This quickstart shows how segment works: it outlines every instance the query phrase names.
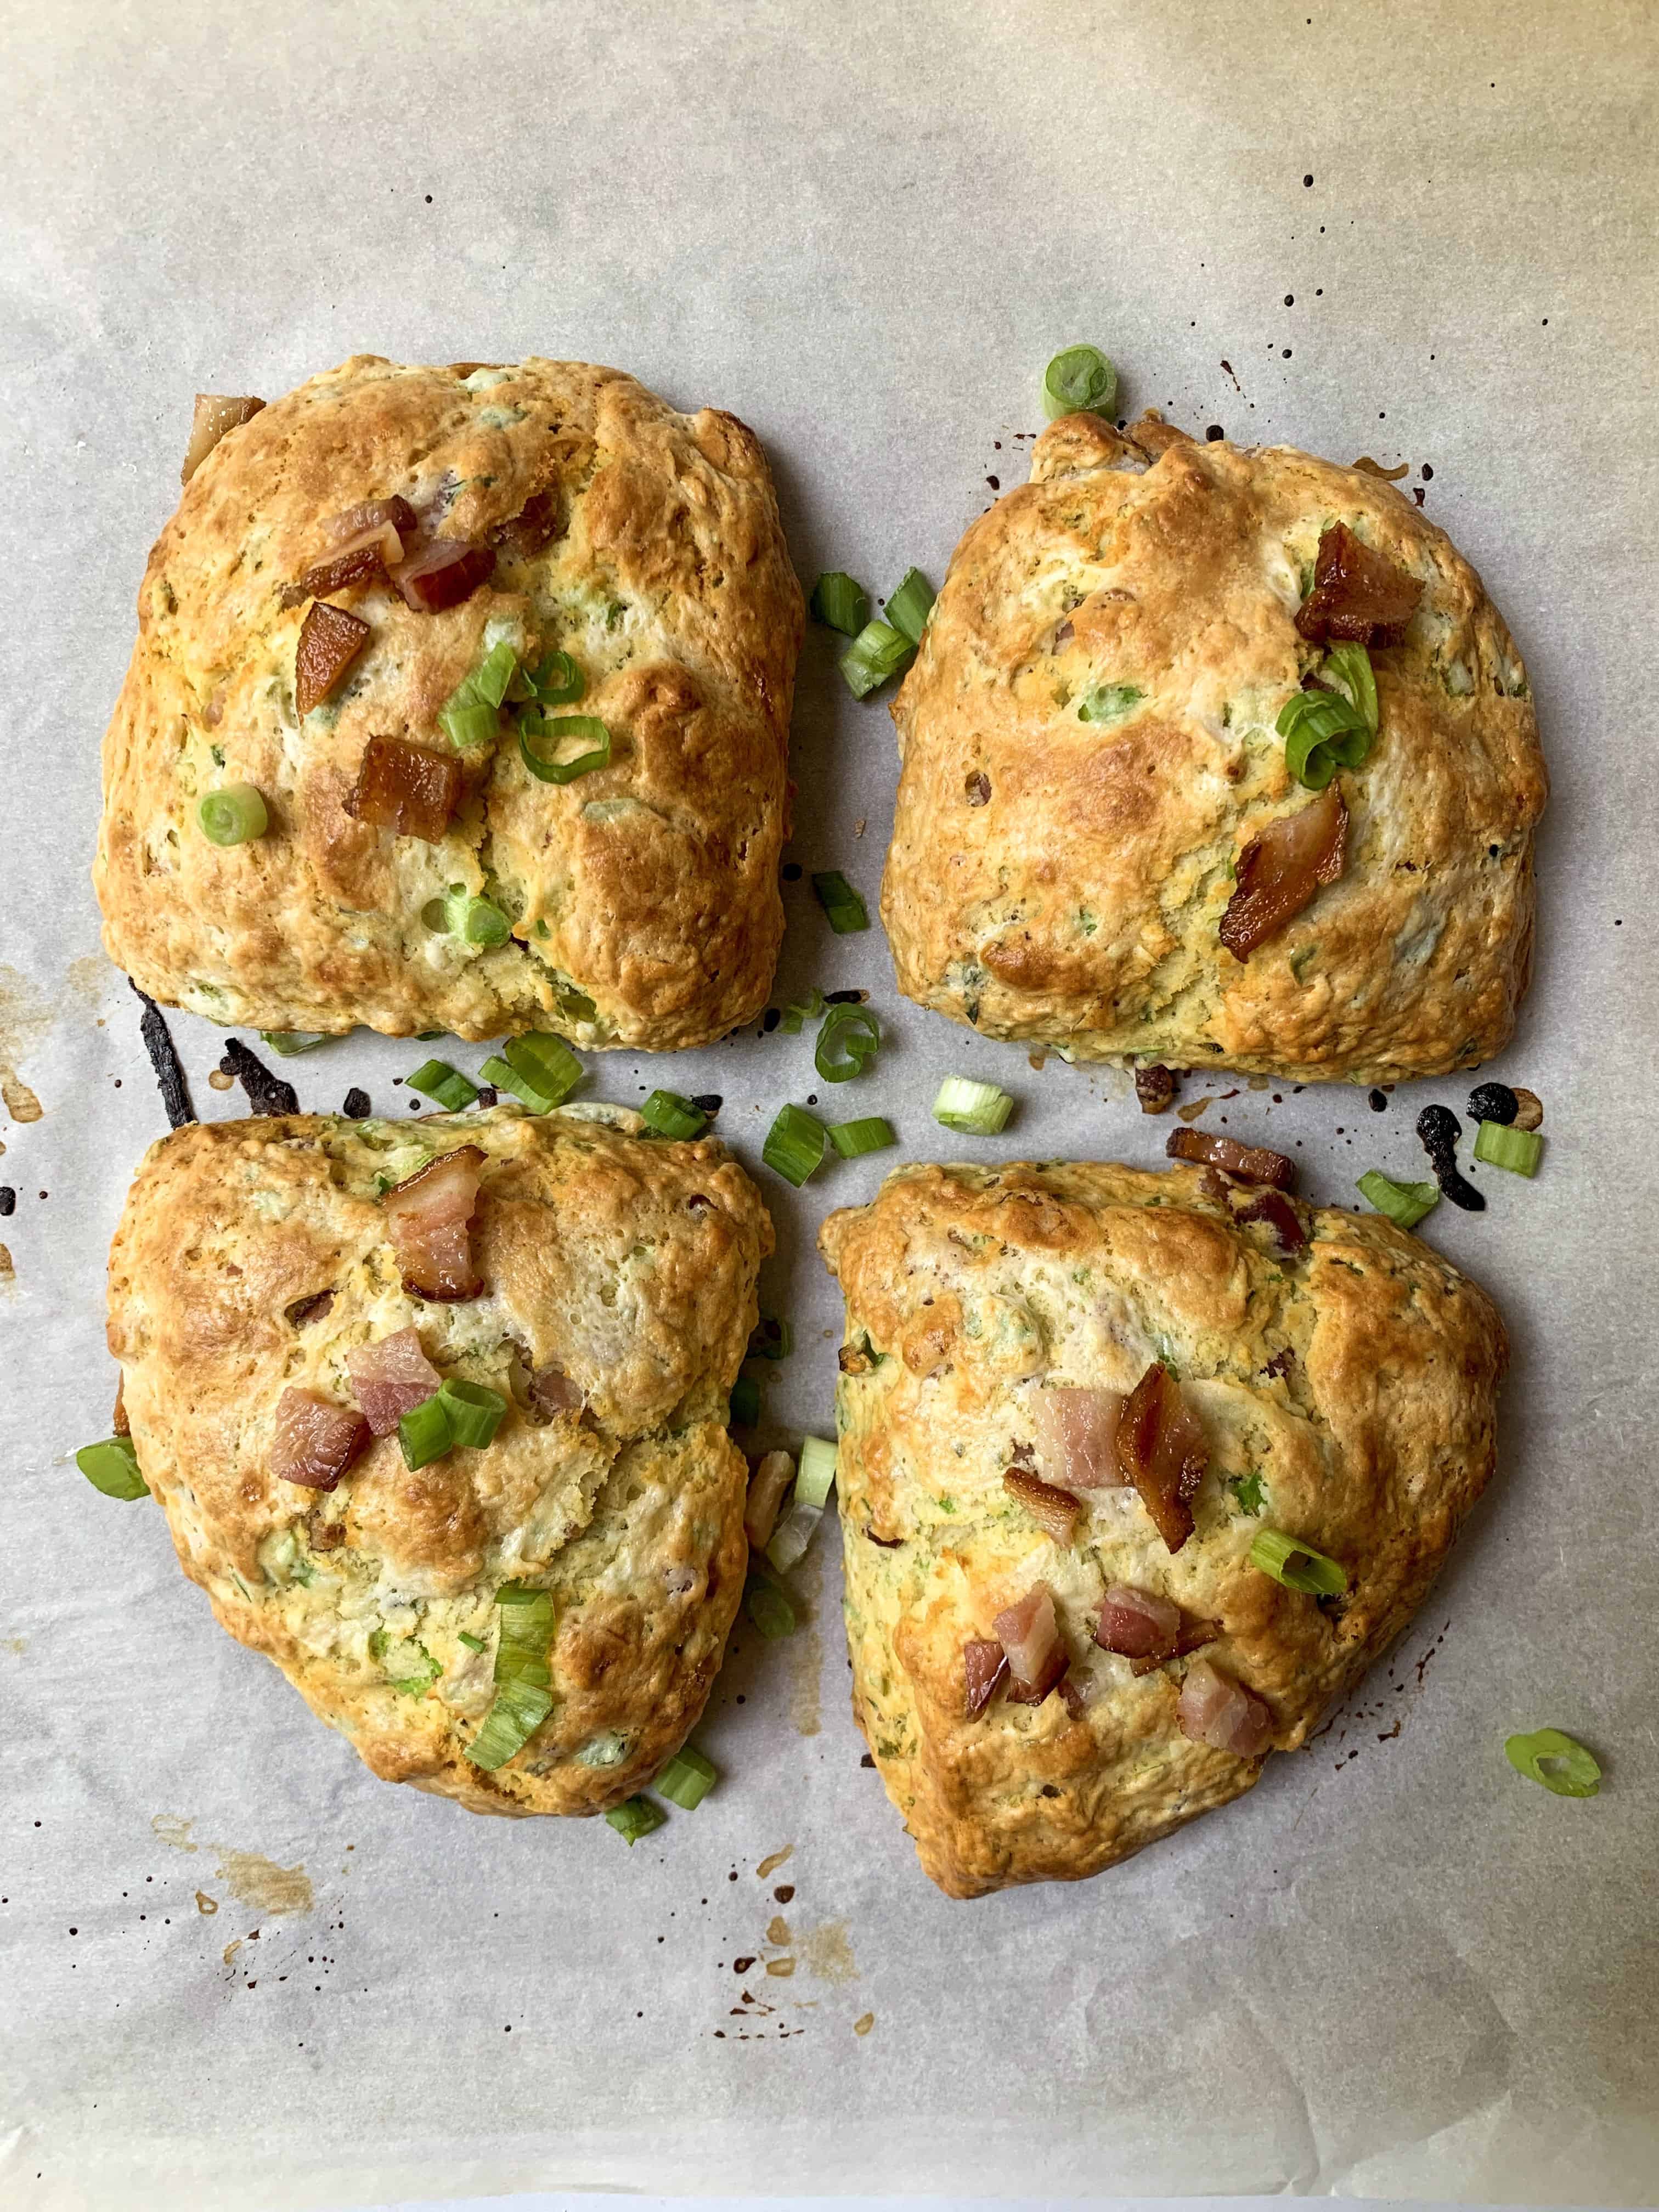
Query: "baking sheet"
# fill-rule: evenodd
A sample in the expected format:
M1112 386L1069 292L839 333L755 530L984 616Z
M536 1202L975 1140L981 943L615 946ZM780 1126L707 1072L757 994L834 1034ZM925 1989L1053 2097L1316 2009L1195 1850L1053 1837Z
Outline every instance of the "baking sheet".
M1640 2203L1657 2174L1652 1083L1655 10L1648 5L204 4L1 8L11 130L0 150L9 617L3 626L0 2197L9 2206L335 2205L519 2187L1192 2193L1235 2190ZM568 353L735 411L765 441L799 569L848 568L884 592L912 561L939 576L963 525L1021 478L1048 354L1103 343L1126 398L1242 438L1407 463L1429 513L1449 528L1505 611L1530 665L1556 782L1542 844L1539 972L1521 1032L1494 1071L1543 1097L1547 1164L1534 1184L1488 1175L1490 1211L1441 1208L1431 1238L1498 1295L1515 1342L1501 1476L1415 1628L1309 1752L1274 1761L1252 1797L1080 1887L951 1905L919 1872L874 1774L861 1764L823 1536L802 1577L811 1626L792 1644L739 1635L699 1736L726 1778L631 1853L601 1823L485 1822L374 1780L178 1573L160 1516L96 1497L70 1455L106 1427L113 1379L101 1340L101 1267L128 1174L162 1122L134 1004L101 957L86 872L95 831L97 741L120 681L143 555L173 497L196 389L274 393L355 349L406 359ZM908 1157L1160 1154L1168 1121L1142 1121L1121 1078L1027 1061L897 1000L880 934L830 936L804 883L789 891L779 1001L808 984L869 988L889 1033L856 1098L898 1123ZM627 1103L661 1079L726 1099L720 1125L773 1200L769 1304L790 1315L797 1350L768 1380L780 1437L830 1425L838 1302L811 1248L830 1205L857 1200L894 1158L835 1166L797 1197L757 1168L773 1111L817 1088L808 1038L750 1037L671 1063L598 1057L586 1094ZM808 637L794 729L794 859L842 867L873 903L896 773L880 706L856 706ZM1304 1162L1304 1187L1350 1197L1364 1166L1421 1172L1410 1125L1462 1085L1404 1088L1378 1115L1363 1092L1240 1096L1207 1110ZM409 1046L361 1036L286 1066L307 1107L337 1107L352 1083L394 1109ZM1607 1783L1587 1803L1555 1800L1511 1776L1508 1731L1550 1723L1593 1743ZM1019 1107L1005 1138L974 1144L934 1130L926 1103L946 1071L1004 1081ZM206 1025L173 1019L199 1110L236 1102L210 1087L219 1044Z

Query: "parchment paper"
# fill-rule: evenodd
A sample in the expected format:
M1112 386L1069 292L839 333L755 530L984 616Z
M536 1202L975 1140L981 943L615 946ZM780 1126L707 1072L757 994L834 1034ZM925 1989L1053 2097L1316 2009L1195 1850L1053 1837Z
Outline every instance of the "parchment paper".
M5 4L0 2197L9 2206L311 2206L377 2197L597 2185L626 2189L1200 2193L1220 2189L1634 2203L1659 2174L1655 2004L1654 10L1650 5ZM146 546L174 497L197 390L275 393L356 349L447 361L534 351L625 365L681 404L717 404L762 434L781 486L798 568L845 567L879 593L918 562L935 580L994 480L1020 481L1048 355L1079 337L1118 360L1127 410L1409 465L1412 482L1486 576L1533 671L1556 796L1544 831L1537 979L1519 1037L1494 1073L1532 1086L1547 1111L1547 1160L1534 1183L1486 1173L1479 1218L1443 1207L1431 1240L1498 1295L1516 1343L1499 1480L1413 1633L1309 1752L1275 1761L1252 1796L1092 1883L953 1905L918 1874L847 1709L833 1531L800 1577L812 1624L792 1645L740 1634L700 1733L720 1790L631 1852L599 1822L483 1822L373 1779L181 1578L159 1514L101 1498L69 1455L107 1428L113 1376L101 1340L102 1261L129 1174L162 1122L135 1006L101 956L88 882L100 735L129 649ZM843 1094L899 1125L908 1157L1117 1156L1152 1163L1170 1125L1139 1115L1121 1078L1036 1069L898 1002L880 934L829 935L804 882L789 891L779 1002L808 984L868 987L888 1030L878 1073ZM757 1165L765 1122L819 1087L808 1036L655 1063L596 1056L587 1095L635 1101L655 1081L726 1099L719 1127L764 1179L781 1232L768 1302L793 1319L797 1347L767 1392L779 1438L829 1427L839 1305L811 1247L821 1214L871 1193L895 1156L833 1168L795 1197ZM891 730L843 692L822 632L808 641L794 732L794 860L845 870L874 902L895 777ZM1417 1086L1373 1115L1362 1091L1313 1090L1214 1104L1206 1121L1291 1150L1321 1198L1351 1200L1354 1176L1424 1172L1411 1123L1466 1086ZM304 1104L337 1108L353 1083L388 1109L421 1049L362 1036L288 1066ZM1598 1751L1607 1782L1589 1802L1557 1800L1506 1766L1502 1740L1553 1723ZM976 1146L936 1131L926 1107L943 1073L1005 1082L1019 1108L1005 1139ZM216 1033L181 1016L173 1024L204 1116Z

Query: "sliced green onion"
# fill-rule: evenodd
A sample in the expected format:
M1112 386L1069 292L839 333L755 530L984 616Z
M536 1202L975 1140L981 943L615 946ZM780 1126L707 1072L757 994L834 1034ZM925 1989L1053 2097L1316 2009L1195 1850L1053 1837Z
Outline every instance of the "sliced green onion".
M1080 721L1098 725L1109 724L1125 718L1146 696L1141 688L1131 684L1114 684L1092 687L1085 695L1079 708Z
M912 566L890 597L884 611L887 623L903 635L913 646L919 646L928 614L936 597L922 572Z
M489 1387L449 1376L442 1382L439 1394L454 1443L463 1448L481 1449L490 1444L506 1414L507 1400Z
M824 1010L825 1002L823 994L816 987L812 987L803 999L790 1003L783 1012L780 1026L784 1034L793 1035L800 1033L805 1021L817 1018Z
M656 1133L672 1139L687 1140L698 1137L707 1127L708 1115L683 1095L659 1088L650 1094L638 1110L648 1128Z
M500 1632L494 1668L495 1697L484 1723L465 1754L471 1763L493 1771L520 1751L551 1709L548 1650L553 1630L553 1605L550 1593L520 1584L505 1584L497 1592Z
M871 1116L829 1126L828 1137L836 1153L842 1158L854 1158L890 1147L897 1141L890 1122L883 1117Z
M612 738L605 722L592 716L564 715L544 717L526 713L520 717L518 733L521 757L531 773L542 781L563 785L610 765ZM583 749L572 754L568 749L574 744Z
M790 1356L793 1350L793 1334L787 1320L762 1313L748 1340L744 1358L759 1358L777 1363Z
M606 1813L604 1817L607 1824L623 1836L631 1849L636 1842L664 1825L667 1816L647 1797L636 1795Z
M810 611L814 618L852 638L857 635L869 621L870 605L867 594L854 578L843 572L828 572L819 576L811 596Z
M406 1087L432 1098L449 1111L460 1111L476 1103L480 1091L464 1073L445 1062L432 1058L405 1079Z
M266 806L260 792L252 783L240 782L208 793L199 801L197 811L198 825L204 836L216 847L228 848L263 836L269 824Z
M406 1465L412 1472L447 1453L452 1444L451 1425L441 1389L401 1416L398 1424L399 1443Z
M473 697L497 709L505 702L519 668L518 657L513 647L503 638L491 648L469 680Z
M1263 1480L1259 1470L1252 1470L1245 1475L1230 1480L1226 1486L1234 1495L1242 1511L1253 1516L1260 1516L1265 1504Z
M1357 1187L1376 1209L1403 1229L1411 1230L1438 1204L1442 1194L1433 1182L1399 1182L1373 1169L1358 1179Z
M1366 648L1361 644L1348 642L1328 647L1320 673L1324 679L1337 681L1354 708L1361 714L1373 735L1379 726L1379 708L1374 671Z
M76 1449L75 1459L78 1468L96 1490L109 1498L131 1501L151 1493L138 1468L136 1449L130 1437L113 1437Z
M657 1775L653 1786L672 1803L685 1810L695 1809L719 1778L717 1770L703 1754L689 1746L682 1747Z
M1285 761L1291 773L1309 789L1325 789L1339 765L1352 768L1362 765L1370 749L1374 735L1363 714L1346 698L1332 693L1298 691L1285 702L1276 720L1276 730L1285 739Z
M415 1638L393 1638L385 1630L376 1630L368 1638L368 1653L381 1667L392 1688L408 1694L421 1695L443 1671L422 1644ZM396 1662L412 1669L402 1676L393 1674L386 1662L389 1651Z
M739 1376L732 1385L728 1406L728 1426L754 1427L758 1421L760 1412L760 1395L758 1382L752 1377Z
M869 915L862 896L839 870L813 873L811 884L835 934L855 933L870 928Z
M293 1031L262 1031L258 1033L269 1048L281 1056L295 1056L309 1051L331 1040L331 1033L319 1033Z
M552 1708L550 1690L527 1681L509 1681L499 1684L488 1717L465 1754L472 1764L490 1771L501 1767L521 1749Z
M766 1640L780 1640L794 1634L798 1623L794 1607L787 1595L772 1578L752 1568L745 1583L744 1603L751 1622Z
M834 1442L810 1434L803 1437L795 1485L795 1498L823 1510L836 1478L838 1449Z
M453 701L441 709L437 719L441 728L457 749L465 750L475 745L493 745L500 735L501 725L497 707L476 699L470 699L457 704Z
M1042 398L1046 416L1051 421L1073 413L1087 411L1110 416L1115 404L1117 384L1116 370L1109 357L1091 344L1077 344L1059 351L1048 362L1043 379Z
M942 1125L960 1132L983 1135L999 1133L1007 1122L1013 1103L1012 1097L995 1085L951 1076L942 1084L932 1106L933 1117Z
M516 1097L533 1111L543 1113L550 1111L556 1102L543 1093L499 1056L492 1055L483 1063L478 1073L484 1083Z
M457 1640L463 1645L475 1653L482 1653L488 1648L485 1640L468 1632L458 1632Z
M522 1084L528 1085L554 1106L562 1103L581 1079L585 1071L580 1060L563 1040L550 1033L536 1031L512 1039L503 1048L505 1060Z
M1249 1552L1250 1565L1286 1587L1304 1593L1322 1595L1338 1595L1348 1589L1348 1574L1338 1562L1279 1530L1265 1528L1255 1536Z
M1517 1772L1558 1795L1574 1797L1591 1797L1599 1792L1601 1772L1599 1763L1586 1747L1559 1729L1547 1729L1508 1736L1504 1745L1506 1757Z
M804 1500L797 1492L788 1509L777 1523L763 1553L769 1565L781 1573L789 1572L806 1553L823 1515L823 1508Z
M571 656L562 650L554 650L544 655L533 670L527 672L529 682L537 697L544 703L559 705L574 704L584 696L586 687L584 674Z
M1534 1176L1541 1158L1545 1142L1539 1133L1490 1121L1482 1121L1478 1127L1473 1156L1478 1161L1497 1166L1528 1177Z
M854 696L861 699L900 671L915 651L910 639L887 622L878 617L867 623L840 659L839 667Z
M422 911L422 919L428 927L484 948L493 948L507 942L512 932L509 919L494 902L468 892L464 885L452 885L443 897L427 902Z
M828 1136L823 1124L807 1110L790 1103L780 1110L767 1134L763 1146L763 1160L797 1188L802 1186L822 1162Z
M814 1063L819 1075L829 1082L840 1084L861 1073L878 1052L880 1041L879 1024L873 1012L863 1005L838 1004L830 1007L824 1018L815 1048Z

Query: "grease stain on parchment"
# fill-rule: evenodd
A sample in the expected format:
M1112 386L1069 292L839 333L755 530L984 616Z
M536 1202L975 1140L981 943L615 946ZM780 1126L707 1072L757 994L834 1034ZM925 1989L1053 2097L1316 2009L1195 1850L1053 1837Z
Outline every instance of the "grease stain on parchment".
M819 1979L842 1985L859 1978L859 1972L848 1937L846 1920L828 1921L809 1932L798 1946L809 1972Z
M15 1267L9 1248L4 1243L0 1243L0 1292L11 1295L15 1290Z
M852 2025L854 2035L861 2038L868 2035L875 2024L875 2016L873 2012L867 2012Z
M810 1609L804 1622L787 1644L791 1678L789 1710L791 1721L798 1734L807 1738L821 1732L821 1681L823 1668L823 1643L816 1621L822 1577L822 1549L808 1555L811 1564L805 1571L811 1585L805 1594Z
M70 988L83 1002L94 1008L101 1003L114 973L108 958L100 952L80 957L70 963L67 972L67 981Z
M26 978L14 968L0 964L0 1097L11 1118L21 1124L40 1121L44 1111L35 1093L17 1073L17 1066L48 1033L52 1024L52 1012Z
M234 1898L264 1912L292 1918L310 1911L315 1904L313 1887L302 1863L286 1869L260 1854L235 1850L210 1842L204 1846L216 1856L216 1877L227 1884ZM193 1853L203 1847L191 1839L192 1821L176 1815L159 1814L151 1820L152 1829L160 1840L181 1851ZM198 1909L204 1913L218 1909L216 1901L202 1904L203 1892L197 1891Z
M790 1844L763 1858L756 1868L757 1877L763 1880L787 1861L793 1853L793 1844Z

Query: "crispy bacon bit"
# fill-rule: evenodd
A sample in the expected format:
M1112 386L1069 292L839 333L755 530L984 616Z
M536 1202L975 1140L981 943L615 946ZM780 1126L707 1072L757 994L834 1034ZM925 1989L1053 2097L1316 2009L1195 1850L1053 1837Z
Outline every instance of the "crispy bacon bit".
M1266 1703L1200 1658L1188 1668L1178 1702L1177 1712L1182 1732L1190 1739L1246 1759L1258 1757L1268 1747L1273 1715Z
M1174 1076L1170 1069L1162 1066L1137 1067L1134 1079L1137 1097L1143 1114L1158 1115L1168 1110L1174 1099L1176 1087Z
M1093 1638L1102 1649L1137 1661L1150 1660L1158 1663L1175 1654L1181 1627L1181 1609L1170 1601L1126 1584L1115 1583L1107 1589Z
M441 1376L425 1355L418 1333L410 1325L379 1340L347 1351L344 1360L360 1407L376 1437L393 1434L403 1414L432 1397L441 1387Z
M1337 523L1326 529L1320 538L1312 590L1295 617L1297 634L1312 642L1340 641L1382 647L1399 643L1422 596L1423 584L1386 556L1364 544L1346 525Z
M443 836L459 802L462 786L461 764L457 757L398 738L373 735L368 741L356 784L345 800L346 811L366 822L432 842Z
M362 651L370 635L370 624L348 611L323 601L313 601L301 625L295 653L295 706L301 719L328 698L345 671Z
M467 1145L443 1153L386 1194L382 1204L406 1291L414 1297L450 1302L476 1297L484 1287L476 1273L471 1247L470 1225L476 1207L484 1153L477 1146Z
M1081 1684L1077 1680L1069 1670L1061 1676L1057 1686L1072 1719L1079 1720L1084 1717L1088 1701Z
M565 1412L580 1413L586 1403L582 1391L556 1362L549 1362L533 1371L528 1378L528 1391L533 1403L544 1413L552 1417Z
M1255 1192L1231 1207L1235 1219L1242 1222L1261 1221L1270 1227L1281 1252L1290 1255L1304 1249L1307 1240L1300 1220L1288 1200L1273 1189Z
M1008 1666L1007 1656L1000 1641L972 1638L964 1644L965 1684L964 1716L971 1718L982 1711L990 1699Z
M527 558L538 552L557 533L560 521L559 503L556 489L548 487L531 495L517 515L492 529L489 540L510 558Z
M1238 862L1237 884L1218 927L1219 942L1242 962L1312 902L1319 890L1338 881L1345 866L1348 813L1340 787L1334 781L1310 804L1292 814L1276 818L1247 844Z
M191 434L180 472L181 483L187 484L206 458L229 430L241 425L264 409L265 403L259 398L196 394Z
M1124 1402L1123 1393L1108 1389L1073 1386L1039 1389L1033 1401L1033 1414L1045 1459L1072 1489L1119 1486L1123 1480L1115 1453L1115 1439Z
M1161 1364L1155 1363L1148 1368L1127 1403L1116 1432L1116 1455L1126 1478L1134 1485L1169 1551L1176 1553L1194 1530L1190 1504L1207 1466L1207 1449L1201 1428L1175 1380Z
M1009 1661L1010 1676L1006 1694L1012 1701L1034 1705L1041 1703L1058 1682L1069 1662L1060 1635L1052 1591L1046 1582L1038 1581L1013 1605L997 1613L992 1626Z
M1189 1128L1173 1131L1166 1143L1167 1157L1197 1162L1252 1182L1285 1188L1293 1182L1297 1167L1287 1157L1267 1148L1247 1146L1230 1137Z
M399 495L387 498L359 503L327 520L322 526L325 541L337 550L365 540L389 527L401 538L411 537L418 531L418 520L410 502Z
M125 1405L124 1375L118 1377L112 1424L112 1434L118 1437L126 1437L131 1435L131 1425Z
M331 1287L293 1301L284 1308L284 1317L292 1327L299 1328L326 1316L333 1304L336 1293Z
M320 598L360 585L384 584L386 580L383 542L379 535L311 568L296 581L283 587L278 604L286 610L300 604L307 598Z
M751 1549L762 1552L772 1536L783 1498L794 1478L795 1467L787 1451L775 1450L763 1455L750 1480L744 1511L744 1529Z
M1005 1490L1031 1514L1057 1544L1070 1543L1081 1508L1079 1501L1068 1492L1054 1486L1018 1468L1010 1468L1003 1476Z
M490 576L496 559L493 548L463 540L435 538L404 562L392 578L407 605L416 611L434 612L442 611L465 601Z
M283 1390L277 1403L271 1460L271 1472L280 1480L321 1491L332 1491L352 1461L369 1442L369 1425L355 1407L343 1407L312 1390L289 1387Z
M1287 1380L1294 1366L1295 1356L1290 1346L1283 1346L1268 1361L1261 1371L1266 1377Z
M1140 1658L1132 1662L1131 1674L1139 1677L1158 1670L1170 1656L1182 1656L1217 1640L1221 1633L1221 1625L1215 1620L1183 1615L1181 1620L1173 1653Z

